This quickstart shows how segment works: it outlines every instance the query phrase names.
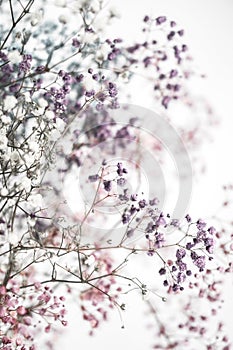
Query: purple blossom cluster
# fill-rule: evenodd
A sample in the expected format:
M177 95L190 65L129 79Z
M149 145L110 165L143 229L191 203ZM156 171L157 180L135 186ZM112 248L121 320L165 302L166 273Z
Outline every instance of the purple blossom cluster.
M176 258L175 262L168 260L164 267L159 270L159 275L167 275L167 279L163 281L164 286L168 286L171 287L173 291L183 290L185 288L181 285L186 281L186 278L196 274L194 266L198 268L199 272L205 271L206 265L206 259L211 260L214 258L210 255L214 253L214 244L216 235L216 231L214 227L210 227L206 229L207 224L202 219L198 219L195 225L198 231L191 234L186 233L183 238L179 241L178 246L179 246L176 251ZM191 229L191 217L188 215L186 215L186 219ZM188 239L191 235L192 239L192 243L188 241L186 244L182 244L183 241ZM204 255L202 254L206 251ZM171 282L170 284L169 279Z

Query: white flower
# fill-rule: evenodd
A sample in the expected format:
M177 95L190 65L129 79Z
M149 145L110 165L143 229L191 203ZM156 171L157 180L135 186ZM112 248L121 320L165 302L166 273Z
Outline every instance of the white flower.
M68 17L62 14L61 14L58 19L60 23L65 24L68 22Z
M85 32L80 38L83 43L87 44L91 44L95 41L96 37L96 34L91 32Z
M12 198L8 199L8 200L7 204L10 209L12 207L15 206L15 200Z
M30 192L31 188L31 180L27 177L25 176L24 178L20 180L20 187L26 191L27 193Z
M61 134L58 130L54 129L53 129L50 134L50 140L53 142L58 140L58 139L61 135Z
M14 152L11 152L10 156L10 160L13 162L18 162L19 160L19 155L17 151L12 151Z
M24 96L25 102L29 102L28 103L32 102L31 96L29 92L28 91L24 93Z
M110 48L109 46L106 42L102 44L100 48L97 52L97 58L102 60L106 60L108 56L109 52L110 54Z
M10 52L7 55L8 58L10 62L14 64L18 64L22 61L22 57L19 51L18 50L14 50Z
M44 111L44 108L38 107L36 108L34 108L33 113L34 116L39 116L43 115Z
M70 7L73 13L78 12L80 11L80 7L81 8L85 5L86 1L87 0L75 0L77 1L73 1L70 5Z
M9 193L9 192L6 187L3 187L0 191L0 193L2 197L6 197Z
M95 80L93 79L91 75L88 75L84 78L83 83L84 85L86 90L89 91L93 89L95 90L97 86L97 84Z
M17 120L22 121L25 117L25 115L21 113L17 113L15 117L16 117Z
M61 118L56 118L56 126L55 124L56 129L60 132L63 132L64 129L66 124L65 123Z
M28 200L30 205L34 208L42 208L42 196L39 194L34 194L30 195L30 196Z
M10 159L10 157L8 153L7 152L7 150L5 150L6 153L3 155L2 156L3 164L4 162L7 163Z
M8 242L13 245L17 245L19 241L19 239L16 233L10 232L8 235Z
M94 0L93 0L91 4L91 8L95 14L96 13L99 12L100 8L100 5L98 1Z
M35 161L35 156L31 154L25 154L24 156L24 160L27 165L27 167L30 167Z
M88 256L88 257L85 261L86 265L90 266L94 264L96 259L95 258L93 255L92 255Z
M66 7L67 3L66 0L55 0L54 3L56 6L62 7Z
M49 121L54 119L54 115L55 116L53 111L49 110L46 110L44 114L45 119L49 120Z
M11 122L11 118L7 116L3 115L2 114L1 119L2 123L6 125L10 124Z
M36 223L36 222L35 218L33 218L29 217L27 220L28 224L30 227L34 227Z
M38 99L38 103L39 107L44 108L48 106L48 102L43 98L42 97Z
M120 12L119 12L118 8L113 5L109 8L109 10L111 15L115 17L120 18L121 16Z
M107 24L107 17L100 17L96 19L93 24L94 27L96 32L101 31L102 31L106 28Z
M1 135L1 132L0 135L0 150L4 150L6 151L8 139L7 138L5 135Z
M39 144L35 141L30 141L29 143L28 141L28 146L31 152L32 151L34 153L38 153L39 149Z
M8 110L12 109L16 106L17 102L17 99L12 95L7 95L4 100L4 110L8 111Z
M30 22L32 26L35 26L40 23L43 17L43 12L44 11L40 10L36 12L31 14L31 22Z

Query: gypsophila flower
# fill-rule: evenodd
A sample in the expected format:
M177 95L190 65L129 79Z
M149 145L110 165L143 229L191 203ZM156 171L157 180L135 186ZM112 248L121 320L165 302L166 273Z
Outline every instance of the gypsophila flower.
M105 191L110 192L112 188L112 182L107 180L104 180L103 183Z
M17 102L17 99L12 95L7 95L4 100L4 110L7 111L12 109L16 106Z
M199 271L203 271L205 267L205 256L198 256L200 257L195 257L194 259L194 263L199 269Z
M177 259L181 259L185 257L186 253L187 252L183 249L178 249L176 253L176 255Z
M22 58L20 52L18 50L14 50L10 52L9 52L7 56L9 60L12 64L19 64L21 62Z

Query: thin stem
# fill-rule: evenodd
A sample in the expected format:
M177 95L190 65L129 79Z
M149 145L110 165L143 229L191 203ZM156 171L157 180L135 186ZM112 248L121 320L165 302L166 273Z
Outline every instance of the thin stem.
M29 1L25 8L23 8L23 10L19 16L15 21L13 11L11 0L10 3L10 8L12 20L12 25L8 33L2 43L0 47L0 52L3 49L6 43L10 37L13 31L17 25L26 14L30 12L29 11L34 2L34 0L29 0Z

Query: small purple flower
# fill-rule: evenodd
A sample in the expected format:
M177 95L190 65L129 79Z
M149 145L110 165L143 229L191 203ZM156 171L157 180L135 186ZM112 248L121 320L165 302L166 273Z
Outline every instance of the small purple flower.
M172 40L174 37L176 33L174 32L176 31L171 31L167 36L167 37L168 40Z
M116 55L112 52L111 51L108 55L108 60L111 61L115 59Z
M174 226L175 227L179 227L179 220L177 219L172 219L170 223L170 225Z
M190 242L189 241L186 245L186 249L190 250L193 246L194 245Z
M123 41L123 39L119 38L117 38L112 41L116 44L117 43L122 43Z
M21 63L19 65L19 71L25 73L28 71L29 71L29 70L31 66L32 56L28 54L25 54L23 57L23 59Z
M90 175L88 178L89 181L92 182L97 182L95 181L99 180L99 175L97 174L93 175Z
M91 89L93 90L88 91L87 90L85 94L87 97L91 97L95 95L95 90Z
M183 263L181 260L177 260L177 262L176 263L179 268L179 271L183 271L182 272L187 270L187 264Z
M79 74L76 78L76 80L78 83L82 81L84 77L84 75L83 74Z
M116 138L129 138L130 136L130 134L128 130L128 126L125 126L120 129L118 131L117 129Z
M196 225L199 230L203 230L205 228L206 224L202 219L200 219L198 220Z
M44 67L46 66L41 65L36 68L36 72L40 73L44 72L46 68Z
M166 222L164 218L162 217L164 216L160 216L156 221L156 225L157 227L166 225Z
M164 96L162 100L162 104L167 110L168 106L168 105L171 99L169 96Z
M160 16L156 18L156 23L157 25L161 25L161 24L166 22L167 18L164 16Z
M112 97L116 97L118 93L117 89L116 84L114 84L110 82L108 85L108 92L111 98Z
M205 256L200 256L196 258L194 262L194 264L198 267L200 272L204 270L205 266Z
M145 231L148 233L152 233L155 229L156 227L152 221L150 222L149 222L147 226Z
M99 111L103 111L104 109L104 105L101 103L97 103L96 106L96 110Z
M144 64L146 68L151 64L151 57L148 56L144 58L143 61Z
M138 202L138 204L141 209L145 207L147 204L145 199L141 200Z
M110 192L112 188L112 184L110 180L104 180L103 183L105 191Z
M148 256L153 256L154 254L154 250L153 249L149 249L147 253Z
M130 209L130 213L131 215L135 214L138 210L133 204Z
M198 257L198 256L196 252L192 251L190 257L191 255L191 259L195 261Z
M129 215L125 213L122 215L122 222L123 224L127 224L130 220L130 215Z
M163 234L162 233L158 233L158 231L155 235L155 239L154 244L155 248L161 248L165 242L165 239Z
M208 228L208 232L212 235L216 233L216 229L215 228L211 226L211 227Z
M180 36L182 36L184 35L184 30L182 29L177 32Z
M132 202L133 201L137 201L137 194L132 194L130 198Z
M126 183L126 179L121 177L122 178L117 179L117 185L122 186L124 186Z
M171 21L170 24L171 27L175 27L176 26L176 22L175 21Z
M93 74L92 76L93 80L98 81L99 76L97 75L99 74Z
M123 190L123 194L119 194L119 199L122 201L128 201L129 200L128 191L129 190L125 189Z
M58 73L58 74L60 77L64 77L66 73L64 70L60 70Z
M160 276L161 275L165 275L166 273L166 269L165 268L161 268L159 271Z
M185 249L181 248L182 249L178 249L176 253L176 255L177 259L181 259L185 257L186 253Z
M166 288L168 285L168 281L166 280L164 280L163 284Z
M124 168L123 167L122 163L118 163L117 166L117 173L119 176L123 176L122 175L127 173L127 170Z
M206 247L206 250L211 254L213 253L214 245L214 239L211 237L204 239L204 243Z
M151 206L155 206L159 204L159 202L158 198L156 198L149 200L150 207Z
M1 60L6 62L7 60L8 62L8 58L6 54L2 51L0 51L0 58Z
M74 46L76 48L80 47L80 42L77 38L73 38L72 42L72 46Z
M170 73L169 77L172 78L176 77L178 75L178 71L174 69L173 68L170 72Z
M126 234L127 234L128 239L129 238L132 237L134 233L134 229L129 229Z
M72 82L72 78L70 74L66 73L63 77L63 81L65 81L67 83L71 83Z
M180 288L181 287L177 284L175 284L172 286L172 290L175 292L179 290Z
M186 278L186 275L184 273L180 272L177 274L177 282L180 284L184 282Z

